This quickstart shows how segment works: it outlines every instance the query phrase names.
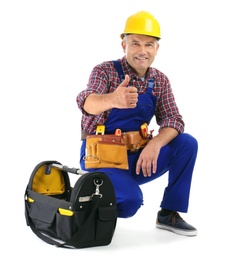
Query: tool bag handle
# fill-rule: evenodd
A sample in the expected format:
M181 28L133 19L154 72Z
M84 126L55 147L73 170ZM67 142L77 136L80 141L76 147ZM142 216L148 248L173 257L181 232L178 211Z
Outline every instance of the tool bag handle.
M63 171L69 172L75 174L79 175L83 175L88 172L77 168L71 168L67 166L58 164L57 163L53 163L52 165L51 163L51 166L61 169Z

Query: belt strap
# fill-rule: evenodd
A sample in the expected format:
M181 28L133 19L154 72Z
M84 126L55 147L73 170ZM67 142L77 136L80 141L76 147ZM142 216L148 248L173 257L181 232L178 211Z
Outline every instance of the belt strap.
M137 136L138 134L141 138L140 132L139 134L139 131L133 131L129 132L123 132L122 134L124 137L129 135L130 137L131 135L131 139L133 135ZM89 134L89 133L83 130L81 130L81 138L82 142L88 135L92 135L94 134Z
M81 130L81 140L82 142L85 138L86 140L86 137L90 134L86 132L87 131Z
M125 145L126 143L127 149L127 150L134 151L136 151L145 146L151 138L151 136L146 137L148 138L143 138L140 133L139 131L131 131L129 132L123 132L122 135ZM87 139L85 138L90 135L90 134L84 131L82 131L81 136L82 136L81 140ZM107 135L109 135L108 133Z

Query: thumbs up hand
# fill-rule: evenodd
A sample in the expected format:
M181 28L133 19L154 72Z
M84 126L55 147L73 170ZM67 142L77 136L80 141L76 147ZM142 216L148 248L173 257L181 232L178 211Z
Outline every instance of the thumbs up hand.
M130 79L129 75L125 75L125 79L124 80L113 93L114 101L114 107L119 108L135 108L138 101L138 95L137 90L136 88L131 86L127 87L129 83Z

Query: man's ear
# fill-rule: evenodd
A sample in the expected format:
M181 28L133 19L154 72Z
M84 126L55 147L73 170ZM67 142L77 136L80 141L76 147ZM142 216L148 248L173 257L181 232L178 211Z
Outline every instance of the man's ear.
M126 45L125 41L122 41L121 44L124 54L126 50Z
M156 56L159 49L159 42L156 47Z

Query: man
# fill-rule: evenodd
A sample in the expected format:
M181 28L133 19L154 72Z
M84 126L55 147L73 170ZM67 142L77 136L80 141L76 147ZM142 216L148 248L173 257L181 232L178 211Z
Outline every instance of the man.
M81 168L86 170L84 159L86 155L86 135L95 134L97 125L105 125L105 134L113 134L117 128L122 132L139 131L142 123L149 124L154 116L159 127L158 134L152 137L146 145L135 152L127 151L128 155L129 169L106 168L96 169L107 173L114 186L117 198L118 217L125 218L133 216L143 203L143 195L139 185L155 180L165 173L169 173L168 184L164 191L163 199L160 205L161 209L157 214L156 227L171 231L181 235L193 236L197 235L197 229L182 219L178 212L187 212L188 208L192 175L197 155L198 143L194 137L184 132L184 122L175 101L170 82L165 74L156 69L151 67L159 48L160 28L158 21L149 12L141 11L127 18L124 31L121 35L121 43L125 56L118 60L121 65L124 76L124 81L120 81L119 74L114 66L113 61L104 62L94 67L91 73L86 89L79 93L77 97L77 104L82 113L81 128L82 126Z

